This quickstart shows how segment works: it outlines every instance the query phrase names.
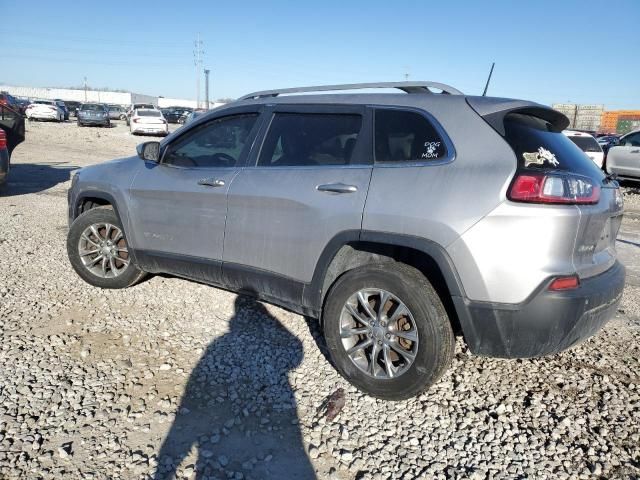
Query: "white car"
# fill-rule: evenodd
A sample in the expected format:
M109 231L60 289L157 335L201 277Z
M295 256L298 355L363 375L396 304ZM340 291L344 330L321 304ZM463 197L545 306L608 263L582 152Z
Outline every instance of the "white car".
M51 100L36 100L27 106L25 113L27 119L31 120L35 119L40 120L52 120L60 122L64 122L64 112L57 103L56 101Z
M604 159L604 153L601 146L592 135L583 132L571 130L566 130L562 132L575 144L600 168L602 168Z
M149 109L158 110L158 108L154 105L150 103L134 103L130 105L130 106L127 110L125 116L125 120L128 127L130 123L130 120L135 110L144 109Z
M635 180L640 179L640 130L635 130L621 137L618 144L610 147L607 155L606 166L607 173L614 173L623 178L629 178Z
M137 109L132 112L130 123L130 130L132 134L152 134L165 136L169 134L168 123L162 114L160 110L154 109Z

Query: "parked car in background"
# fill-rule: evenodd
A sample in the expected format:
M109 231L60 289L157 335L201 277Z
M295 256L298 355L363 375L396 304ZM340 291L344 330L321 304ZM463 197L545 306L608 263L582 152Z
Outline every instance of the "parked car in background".
M616 258L615 240L622 221L623 201L620 189L562 133L570 122L563 114L531 101L463 95L453 87L431 81L314 87L256 92L204 115L161 142L151 141L138 146L138 155L79 169L68 193L70 227L66 243L70 263L82 279L100 288L125 288L138 282L147 273L168 273L250 294L320 320L328 351L341 374L363 392L385 399L402 400L424 391L444 373L456 356L455 330L461 330L471 354L511 358L534 357L560 352L595 334L617 311L625 283L625 268ZM329 91L362 90L397 88L406 94L373 93L325 94Z
M602 168L604 159L604 154L602 148L592 135L578 131L572 130L566 130L562 132L579 148L600 168Z
M65 101L65 104L69 112L69 116L77 117L77 111L81 104L81 102L75 101Z
M603 135L596 138L597 142L602 148L606 159L606 156L610 147L617 145L619 141L619 136L615 135Z
M99 103L83 103L78 110L77 125L80 127L87 125L96 125L108 127L111 125L107 106Z
M141 134L151 134L167 136L169 132L168 129L168 124L161 111L157 109L144 109L135 109L130 119L130 131L132 135Z
M55 100L35 100L26 108L25 113L28 120L52 120L60 122L64 122L64 112Z
M170 107L164 110L163 114L166 120L170 123L181 123L179 119L184 118L194 110L190 108L180 107Z
M3 91L4 92L0 92L0 105L6 106L11 108L16 111L23 114L26 107L21 104L19 100L14 97L7 92Z
M24 115L25 112L27 107L31 102L31 100L27 98L16 98L16 100L20 108L20 112Z
M10 160L12 152L17 145L24 141L25 137L25 123L23 114L17 109L15 105L2 101L0 104L0 185L4 185L7 181L10 168Z
M126 123L128 127L130 124L130 120L133 113L136 109L150 109L157 110L159 111L157 107L154 105L150 103L133 103L129 108L126 113Z
M186 125L192 122L198 118L208 112L206 111L208 110L200 109L196 109L191 112L184 117L184 119L182 123Z
M121 120L125 118L126 117L126 113L123 107L122 107L118 105L109 105L108 108L109 114L109 118L112 120Z
M640 180L640 130L636 130L626 134L620 138L617 145L614 145L609 148L605 165L607 173L616 174L621 178L625 179Z
M64 121L69 120L70 113L64 101L63 101L59 99L55 99L55 101L60 108L64 113Z

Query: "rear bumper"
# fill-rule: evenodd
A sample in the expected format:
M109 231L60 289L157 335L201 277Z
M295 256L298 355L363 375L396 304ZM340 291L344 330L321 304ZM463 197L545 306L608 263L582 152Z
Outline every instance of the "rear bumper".
M165 125L141 124L131 128L131 133L155 134L164 134L162 135L168 134L168 127Z
M560 292L552 292L548 290L549 280L542 285L531 298L522 304L512 305L471 302L460 297L454 297L454 301L466 341L471 351L475 354L486 356L510 358L523 358L534 357L556 353L573 346L598 332L615 313L623 291L625 279L625 268L617 261L608 271L594 277L582 280L579 289Z
M110 123L110 119L106 118L100 119L95 119L79 118L78 120L81 124L88 125L102 125L104 126L109 124Z

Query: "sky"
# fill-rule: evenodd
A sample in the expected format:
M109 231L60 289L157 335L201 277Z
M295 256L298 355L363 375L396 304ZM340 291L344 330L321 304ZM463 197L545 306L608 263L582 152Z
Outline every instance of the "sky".
M640 0L612 0L607 2L587 0L483 1L324 0L320 1L177 1L155 0L84 2L70 1L0 0L0 84L55 87L80 86L86 75L88 85L95 88L107 87L152 95L196 99L196 69L194 65L194 42L199 34L203 44L203 67L211 70L210 99L233 98L258 90L311 85L387 81L428 80L447 83L468 94L481 94L492 62L496 64L488 95L521 98L548 104L559 102L602 104L608 109L640 109L640 63L637 59L640 45Z

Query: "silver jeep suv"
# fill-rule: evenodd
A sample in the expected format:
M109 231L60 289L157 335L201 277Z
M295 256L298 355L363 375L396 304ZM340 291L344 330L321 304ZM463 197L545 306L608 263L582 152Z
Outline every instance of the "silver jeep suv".
M461 334L473 354L511 358L539 356L561 351L596 333L615 311L623 289L625 272L616 258L615 239L622 219L622 200L617 183L603 174L562 132L568 125L567 117L547 107L527 101L468 96L446 85L428 81L317 87L257 92L205 115L161 141L140 144L137 156L83 168L74 176L68 196L70 228L67 247L71 264L84 281L103 288L131 287L147 273L164 272L254 296L320 320L335 367L360 390L384 399L405 399L424 390L444 373L454 354L454 334ZM330 90L346 91L367 88L400 89L399 93L364 93L302 94Z

